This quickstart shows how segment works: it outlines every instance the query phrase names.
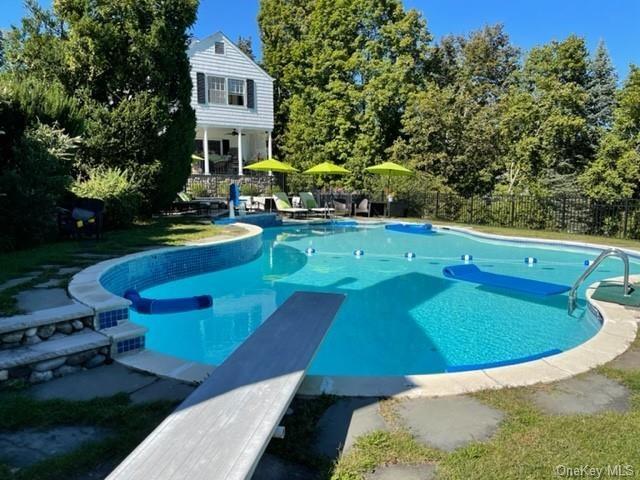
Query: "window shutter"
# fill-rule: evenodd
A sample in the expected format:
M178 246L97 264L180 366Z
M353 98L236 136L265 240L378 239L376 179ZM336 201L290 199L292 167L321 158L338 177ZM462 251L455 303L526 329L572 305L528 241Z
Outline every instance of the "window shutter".
M197 80L196 78L197 87L197 102L200 104L206 104L206 91L205 78L205 74L200 72L196 73Z
M247 108L252 109L254 109L256 104L255 99L255 84L254 80L250 79L246 79L247 91Z

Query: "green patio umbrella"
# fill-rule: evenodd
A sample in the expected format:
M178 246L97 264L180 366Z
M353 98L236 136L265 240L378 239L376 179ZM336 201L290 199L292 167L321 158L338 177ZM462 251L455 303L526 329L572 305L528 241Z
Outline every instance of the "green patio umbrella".
M303 172L304 174L317 175L341 175L350 174L351 172L343 167L334 164L329 162L324 162L314 166Z
M324 162L310 168L303 172L303 174L314 175L320 175L337 176L350 174L351 172L343 167L334 164L330 162ZM330 188L330 195L332 201L333 199L333 195L332 188ZM326 201L325 204L326 207Z
M387 176L388 181L387 184L387 215L390 216L390 200L389 198L391 177L396 176L407 176L412 175L412 171L400 165L393 162L384 162L384 163L370 167L364 169L370 173L379 174L377 175Z
M270 189L272 189L272 172L285 173L283 174L298 172L296 168L288 164L275 159L270 159L266 160L260 161L245 167L246 169L256 171L269 172L270 176Z

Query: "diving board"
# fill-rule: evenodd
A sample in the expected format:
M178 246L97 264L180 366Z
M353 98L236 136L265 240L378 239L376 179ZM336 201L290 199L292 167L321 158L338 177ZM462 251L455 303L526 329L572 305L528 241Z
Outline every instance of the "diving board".
M300 385L311 362L345 297L341 294L295 292L245 341L223 363L108 476L108 480L204 480L223 479L232 480L249 479Z
M469 282L512 291L539 296L548 296L561 294L570 290L569 286L545 282L512 276L491 273L480 270L476 265L470 264L447 266L442 271L445 277Z

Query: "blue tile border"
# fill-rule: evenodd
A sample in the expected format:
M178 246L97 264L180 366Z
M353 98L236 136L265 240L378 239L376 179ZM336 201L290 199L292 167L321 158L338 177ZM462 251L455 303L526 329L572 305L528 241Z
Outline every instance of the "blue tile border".
M120 354L135 350L142 349L145 347L145 336L136 337L119 341L118 341L116 345L117 353Z
M118 325L119 321L128 320L128 309L118 309L109 311L101 312L98 315L98 325L99 329L102 329L114 327Z
M200 274L225 269L251 261L259 257L262 252L262 235L254 235L237 241L184 248L171 249L132 258L115 265L104 272L99 279L102 286L114 295L122 296L128 288L135 288L141 290L167 282Z

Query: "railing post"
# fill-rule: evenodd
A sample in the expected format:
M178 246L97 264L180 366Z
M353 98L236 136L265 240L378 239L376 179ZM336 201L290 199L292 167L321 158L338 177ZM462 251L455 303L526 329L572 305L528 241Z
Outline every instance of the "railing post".
M561 223L561 229L563 230L567 230L566 217L566 195L563 195L562 202Z
M513 194L511 197L511 203L510 222L510 226L512 226L513 227L515 219L515 200Z
M436 196L435 215L435 219L438 219L439 217L439 192L436 192Z
M468 223L473 223L473 220L474 198L472 194L470 201L470 216L469 214L470 222Z
M628 220L628 199L625 199L624 206L624 217L623 234L623 238L627 238Z

